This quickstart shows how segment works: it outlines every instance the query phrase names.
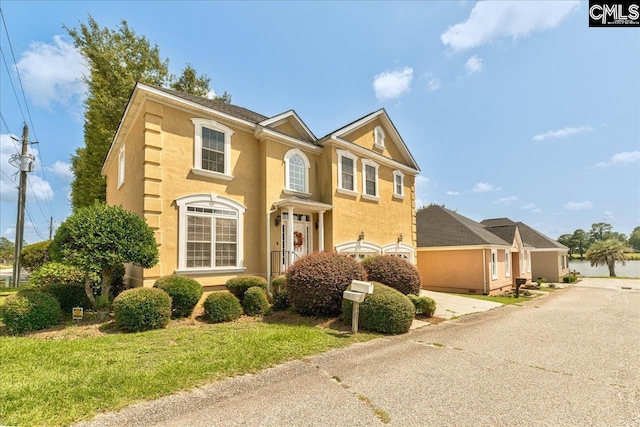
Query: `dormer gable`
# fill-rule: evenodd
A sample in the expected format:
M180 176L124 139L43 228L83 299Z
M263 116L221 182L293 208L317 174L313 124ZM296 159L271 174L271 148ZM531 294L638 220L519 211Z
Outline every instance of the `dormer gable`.
M294 110L290 110L272 117L259 123L260 126L267 127L291 137L313 143L318 139L315 136L297 114Z

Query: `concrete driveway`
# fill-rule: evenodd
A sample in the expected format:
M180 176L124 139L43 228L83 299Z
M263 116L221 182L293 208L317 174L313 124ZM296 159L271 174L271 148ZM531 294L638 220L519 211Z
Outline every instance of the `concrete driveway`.
M482 300L443 293L424 290L420 290L420 295L430 297L436 301L437 307L434 316L448 319L474 313L490 310L502 306L503 304L495 302Z
M587 286L573 286L517 306L512 305L415 330L405 335L383 338L282 365L259 373L226 380L189 392L181 393L128 408L117 414L105 414L82 426L332 426L337 425L362 426L640 426L640 291L596 287L586 282Z

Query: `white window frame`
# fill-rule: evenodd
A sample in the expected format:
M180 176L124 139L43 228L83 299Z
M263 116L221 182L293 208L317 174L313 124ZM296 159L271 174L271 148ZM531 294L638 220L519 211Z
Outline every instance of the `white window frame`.
M491 259L490 263L491 267L492 280L497 280L498 278L498 269L497 254L497 250L495 249L491 249Z
M524 252L522 249L519 253L520 269L520 274L523 275L525 271L525 267L524 264L525 260L524 256Z
M404 199L405 195L404 188L404 177L405 177L404 173L399 170L394 170L393 173L393 196L396 198L400 199ZM400 193L397 192L397 185L396 181L399 176L400 180Z
M362 169L362 196L364 199L375 200L375 201L379 200L379 164L378 164L370 159L361 159ZM373 167L375 172L375 194L372 195L367 193L366 188L366 166Z
M374 129L374 147L378 149L384 150L385 148L385 135L384 131L381 126L376 126Z
M122 145L118 155L118 184L117 188L119 189L124 183L125 181L125 145Z
M285 194L294 195L305 197L311 197L309 189L310 162L307 156L299 149L295 148L288 151L287 152L284 157L285 169L285 185L284 190ZM303 162L305 167L304 186L303 191L296 190L291 187L290 172L290 161L294 156L298 156Z
M338 171L337 184L338 182L337 191L340 193L355 196L359 194L357 190L357 163L358 157L349 151L345 150L338 149L336 150L338 157ZM353 162L353 190L348 189L344 188L342 180L342 158L350 158Z
M511 253L509 249L505 250L505 277L508 278L511 276Z
M244 214L246 210L245 206L231 199L212 193L206 194L197 194L185 196L176 199L175 202L179 212L178 235L178 268L175 272L179 274L222 273L243 272L247 269L244 266ZM237 253L236 254L237 265L233 266L215 267L215 245L212 245L212 267L199 267L191 268L187 267L187 217L192 214L188 213L188 207L199 207L209 209L216 209L236 212L237 227L236 238L237 239L236 246ZM215 221L215 214L195 214L196 215L212 217L212 221ZM212 225L212 243L214 242L215 237L215 227Z
M211 119L197 118L192 118L191 120L194 126L194 164L191 172L197 175L209 177L229 181L233 179L233 175L231 175L231 137L235 132L228 127ZM202 128L207 128L224 134L224 173L207 170L202 168Z

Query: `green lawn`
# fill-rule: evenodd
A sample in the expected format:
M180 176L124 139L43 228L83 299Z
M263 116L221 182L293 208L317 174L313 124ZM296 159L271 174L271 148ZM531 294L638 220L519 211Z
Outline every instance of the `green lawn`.
M52 339L0 336L0 424L26 426L57 426L88 419L101 412L118 410L130 404L170 394L179 390L189 389L223 378L256 372L274 365L381 336L377 334L361 333L354 336L337 329L315 326L311 320L291 315L294 321L284 319L279 323L268 317L266 322L235 322L215 325L199 324L133 334L111 333L93 338Z
M530 297L522 297L522 296L518 298L501 296L478 295L470 294L454 294L454 295L471 298L495 302L505 304L505 305L516 304L529 301L533 298Z

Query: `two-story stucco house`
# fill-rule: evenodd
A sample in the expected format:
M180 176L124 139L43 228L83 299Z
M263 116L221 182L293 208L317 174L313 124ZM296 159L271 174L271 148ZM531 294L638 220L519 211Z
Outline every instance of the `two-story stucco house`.
M107 203L121 206L144 217L154 230L160 253L160 262L156 267L145 270L131 266L126 269L130 286L151 286L158 277L174 273L191 276L205 286L223 285L229 278L241 275L272 277L283 272L292 261L312 251L335 250L359 259L372 254L393 254L414 261L416 236L414 183L419 167L383 108L318 139L292 109L270 118L240 107L167 89L138 83L134 90L102 169L107 185Z

